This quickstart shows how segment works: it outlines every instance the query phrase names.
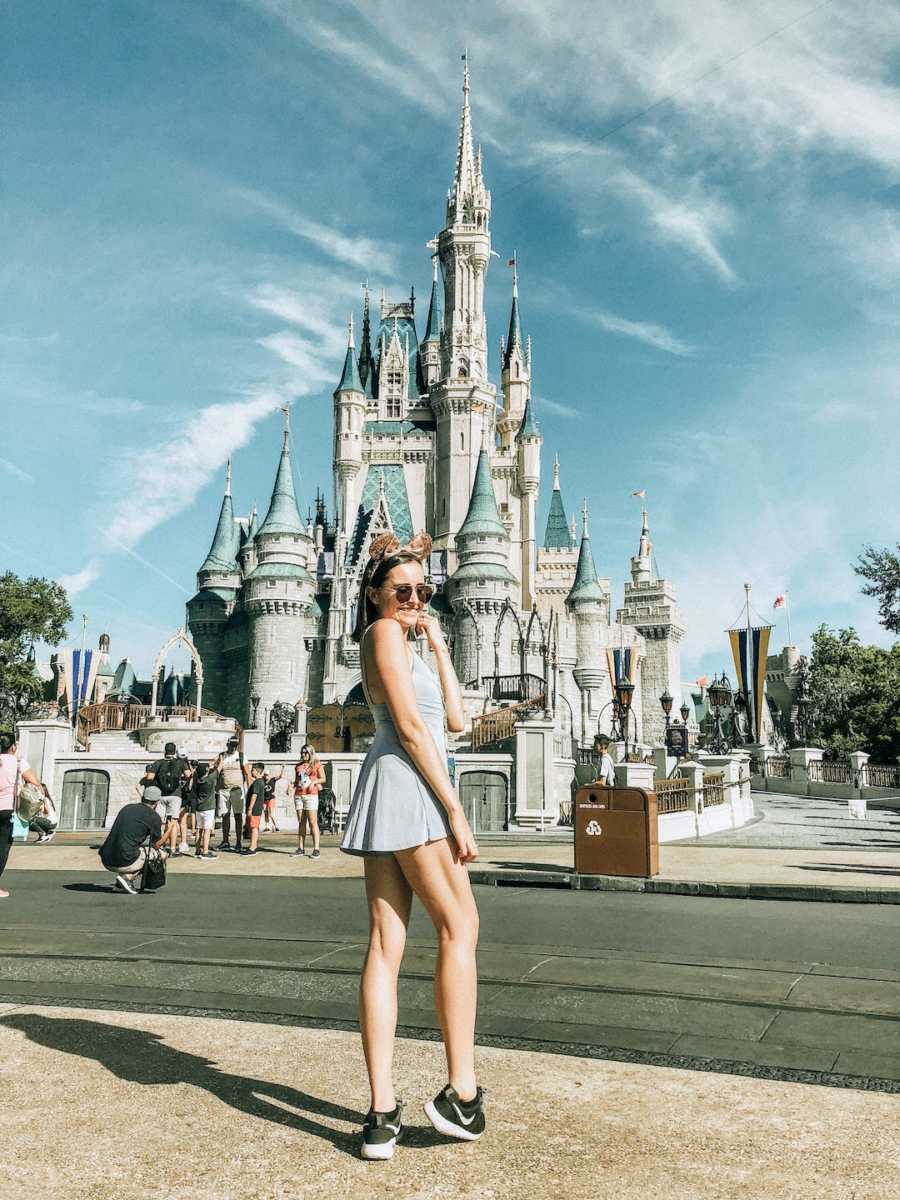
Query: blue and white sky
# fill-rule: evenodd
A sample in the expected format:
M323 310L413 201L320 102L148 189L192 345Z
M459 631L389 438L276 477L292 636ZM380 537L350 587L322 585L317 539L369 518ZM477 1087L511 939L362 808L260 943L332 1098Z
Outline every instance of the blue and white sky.
M864 542L897 542L900 484L896 411L900 381L900 8L878 1L650 0L636 7L611 0L498 0L420 5L406 13L362 0L13 0L4 7L4 175L0 392L8 438L0 450L1 556L10 569L62 579L92 641L108 630L115 661L127 654L144 673L163 639L178 626L215 526L226 457L233 453L237 510L267 504L280 441L280 406L291 401L302 509L321 485L330 499L331 392L340 374L348 310L359 307L363 280L399 299L415 284L423 323L431 272L427 240L439 230L455 155L463 48L470 52L474 132L483 145L496 251L487 288L490 344L495 348L507 318L511 275L502 264L517 249L524 328L533 335L537 414L545 438L541 528L549 499L552 456L559 452L567 511L589 498L594 556L619 597L640 528L635 489L646 488L658 566L675 584L686 622L684 679L729 663L724 629L740 611L746 579L762 614L789 588L795 642L803 646L817 623L854 624L865 638L885 640L849 566Z

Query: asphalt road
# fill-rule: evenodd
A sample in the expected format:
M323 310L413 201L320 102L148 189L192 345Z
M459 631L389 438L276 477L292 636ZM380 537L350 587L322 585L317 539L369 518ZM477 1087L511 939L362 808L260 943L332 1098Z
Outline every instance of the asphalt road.
M896 910L888 906L739 901L621 893L584 893L534 888L476 888L481 913L479 1037L489 1043L551 1046L562 1051L900 1091L900 940L896 935ZM360 880L173 876L161 893L132 897L113 894L106 874L15 871L13 894L0 908L0 1001L109 1006L354 1026L358 974L365 950L366 917ZM433 1035L436 1027L431 991L436 947L429 921L415 905L400 990L401 1022L407 1032Z

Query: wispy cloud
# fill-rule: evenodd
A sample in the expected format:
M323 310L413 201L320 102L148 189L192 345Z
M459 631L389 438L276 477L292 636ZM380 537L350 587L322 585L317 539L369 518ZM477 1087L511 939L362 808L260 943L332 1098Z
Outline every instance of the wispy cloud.
M582 306L572 306L569 311L578 319L586 323L600 328L610 333L635 339L665 352L678 356L690 356L696 353L696 347L682 340L663 325L653 322L631 320L603 310L588 309Z
M116 542L114 548L124 553L172 585L183 594L190 596L192 592L155 564L124 543Z
M35 483L34 477L14 463L4 458L0 458L0 468L21 481L29 483Z
M310 242L334 260L357 267L366 272L392 274L394 269L394 255L383 243L363 236L350 236L316 221L274 197L250 188L232 188L233 195L248 206L264 214L289 232Z
M92 393L87 395L78 402L83 411L102 416L124 416L133 415L145 411L146 406L143 402L133 399L117 396L103 396Z
M582 412L574 407L558 401L543 396L536 399L536 408L538 419L543 411L568 420L578 419L583 416Z
M124 468L130 482L127 496L114 502L103 523L105 544L111 551L132 550L148 533L188 508L202 489L233 453L250 442L260 422L290 398L280 391L266 389L238 402L209 404L187 420L175 434L155 448L152 456L136 449L128 458ZM159 462L166 462L166 471L159 470ZM140 496L141 503L135 503L135 496Z
M82 569L76 572L60 576L57 580L71 598L86 590L100 575L100 561L94 557Z

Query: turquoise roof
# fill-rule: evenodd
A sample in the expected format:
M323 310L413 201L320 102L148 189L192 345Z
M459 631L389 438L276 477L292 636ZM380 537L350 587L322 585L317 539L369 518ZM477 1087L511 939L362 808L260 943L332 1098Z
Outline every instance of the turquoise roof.
M572 546L572 540L564 509L560 490L555 487L552 493L545 533L544 544L544 549L559 549L570 550Z
M213 597L221 600L225 603L229 603L234 600L236 588L224 588L216 586L204 588L196 594L187 602L188 606L192 605L199 602L207 602Z
M459 567L453 572L452 579L454 584L464 582L482 580L518 583L515 577L505 565L489 562L482 562L478 563L468 563Z
M213 541L207 556L199 570L204 571L232 572L238 570L236 555L238 547L239 530L234 520L233 508L231 494L227 493L223 499Z
M408 420L398 420L373 420L364 422L364 432L376 435L423 434L427 436L428 428L421 424Z
M444 289L440 279L436 276L433 281L428 313L424 341L439 341L444 317Z
M276 533L305 534L306 530L298 511L294 486L291 457L286 434L269 508L257 536Z
M414 535L411 512L403 467L398 464L388 464L381 466L371 466L368 471L358 509L354 530L347 547L347 563L352 564L358 560L366 537L379 496L380 482L383 478L386 503L395 535L403 545L408 543Z
M457 538L473 534L488 533L506 537L506 531L500 519L491 477L491 471L487 451L482 449L479 456L468 512L464 521L457 534Z
M531 395L529 394L526 400L526 404L521 424L516 436L516 441L522 440L526 437L540 437L542 436L533 415Z
M567 598L567 602L604 599L604 594L600 585L590 545L590 536L586 533L582 536L575 579Z
M352 391L364 393L364 388L361 381L353 346L348 344L341 378L336 391Z
M260 578L292 578L310 582L314 582L313 578L307 569L299 564L283 562L271 562L260 563L247 577L248 581Z

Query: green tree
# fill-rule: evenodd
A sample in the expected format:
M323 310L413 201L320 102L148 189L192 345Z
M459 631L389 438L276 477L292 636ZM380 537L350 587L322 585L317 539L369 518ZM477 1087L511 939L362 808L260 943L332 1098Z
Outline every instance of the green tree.
M853 628L834 630L823 624L813 633L808 685L811 704L810 719L811 742L842 758L854 750L867 751L875 762L892 763L900 754L900 642L889 649L863 644Z
M294 728L296 717L296 711L293 705L278 700L269 713L269 739L270 751L274 753L285 752L289 749L291 734Z
M65 590L56 582L37 577L21 578L10 571L0 575L0 726L9 730L31 703L41 695L42 683L35 670L30 651L33 643L40 641L55 645L64 639L67 625L73 615Z
M865 546L853 570L866 581L861 588L862 593L878 600L880 623L890 632L900 634L900 544L897 544L897 554L886 548L877 551L872 545Z

